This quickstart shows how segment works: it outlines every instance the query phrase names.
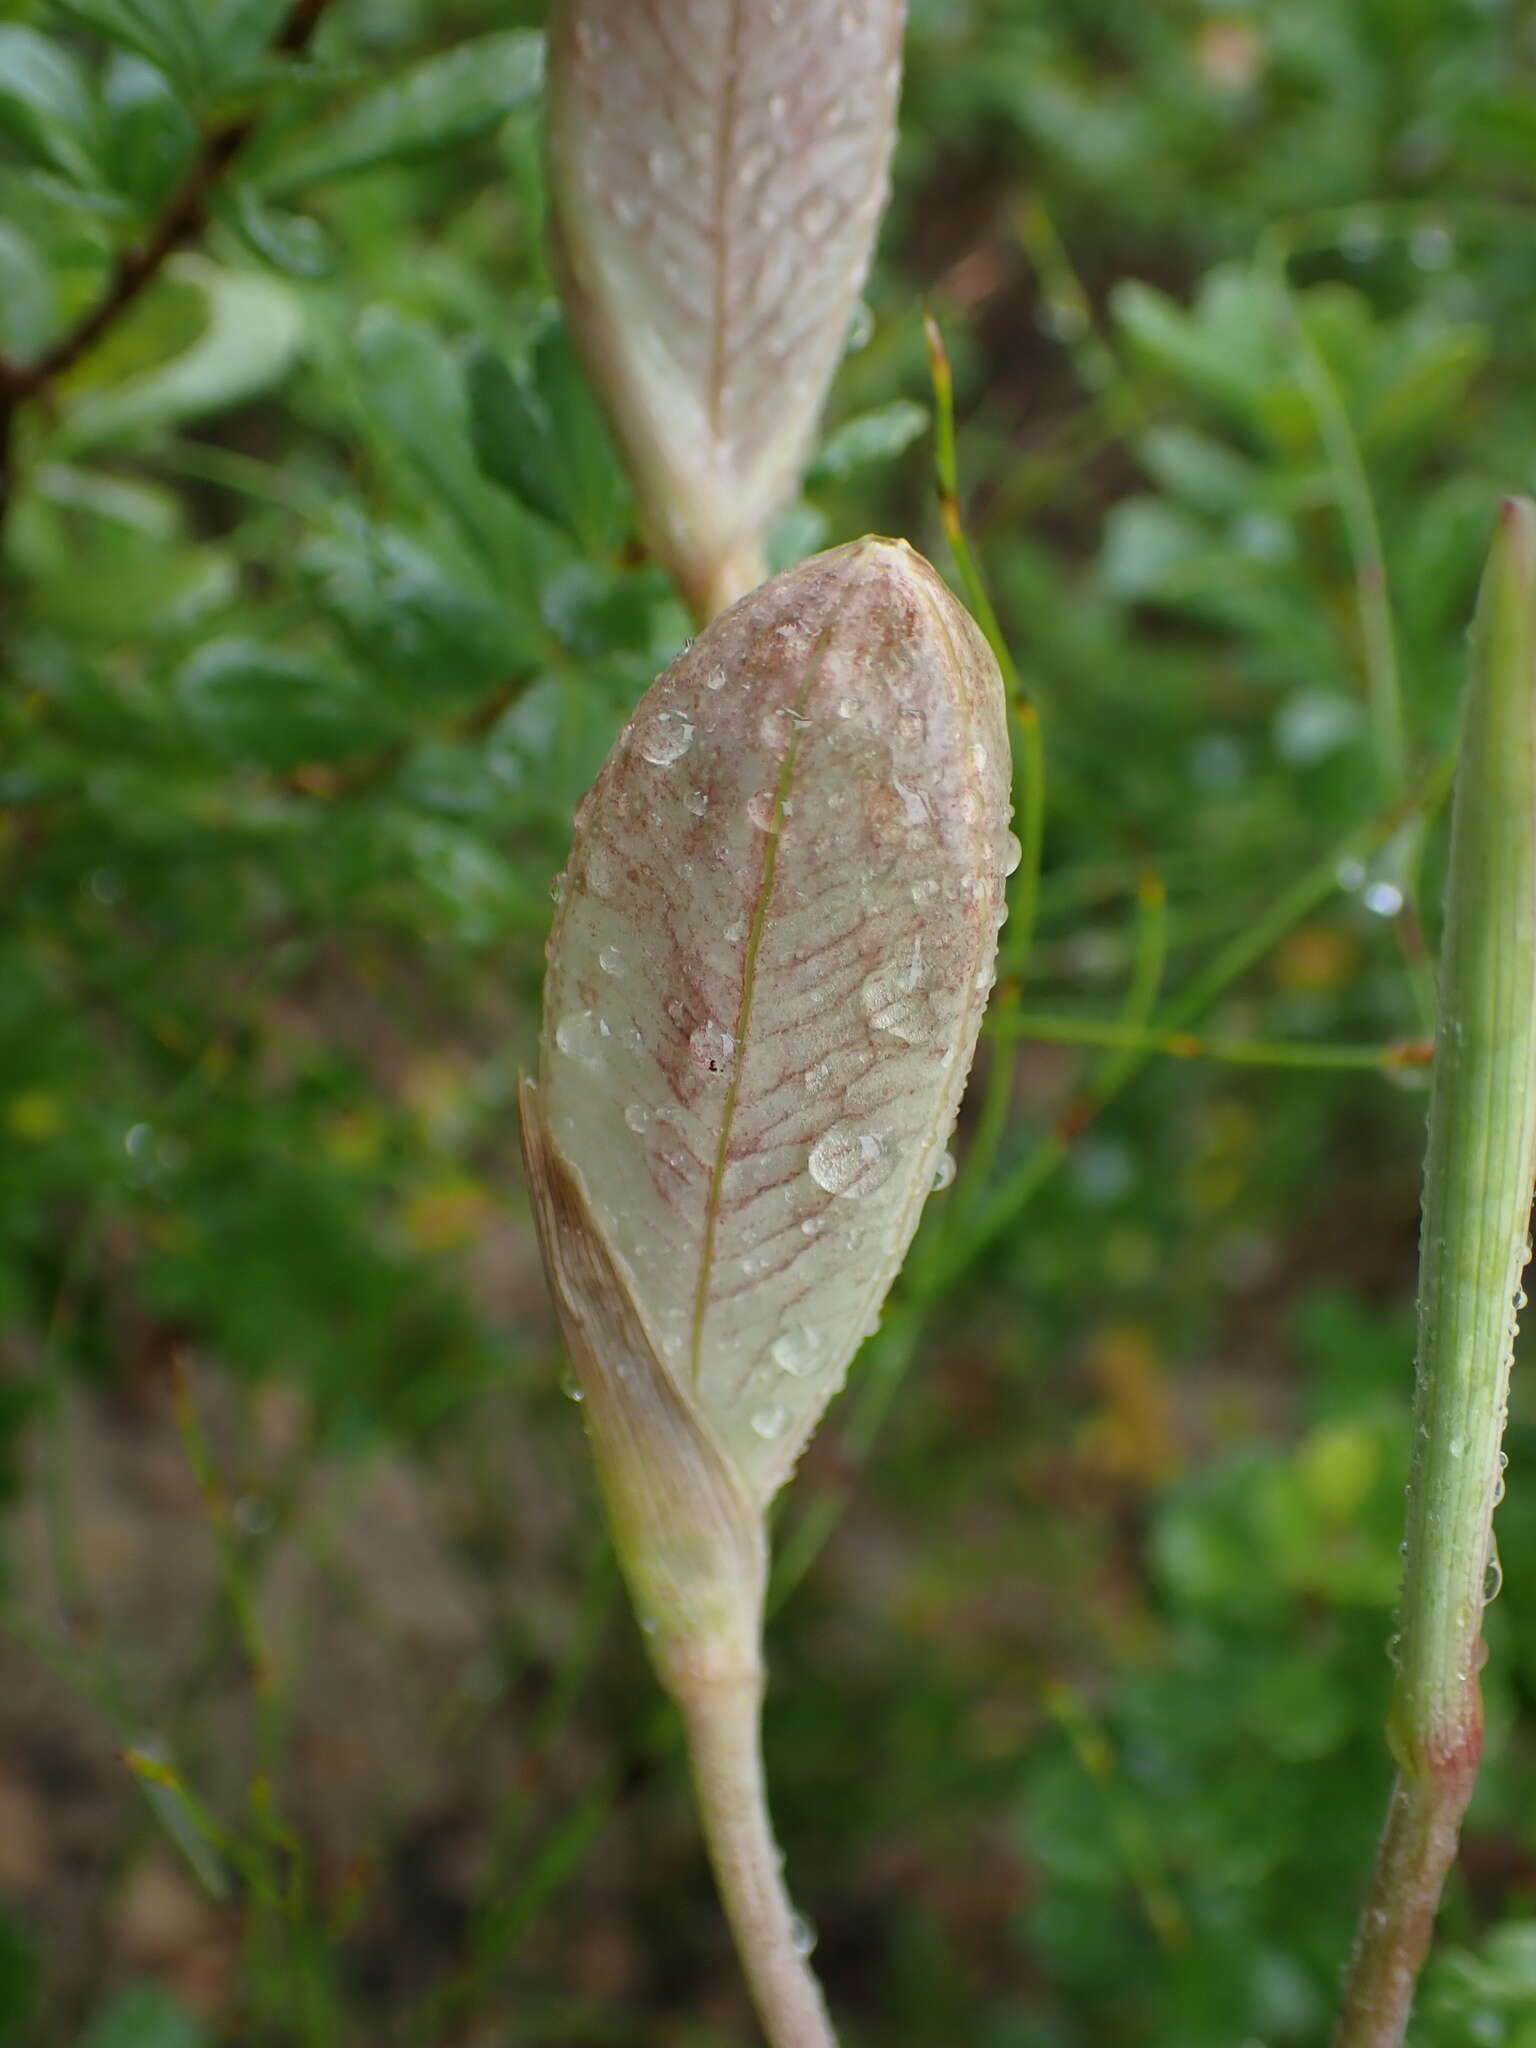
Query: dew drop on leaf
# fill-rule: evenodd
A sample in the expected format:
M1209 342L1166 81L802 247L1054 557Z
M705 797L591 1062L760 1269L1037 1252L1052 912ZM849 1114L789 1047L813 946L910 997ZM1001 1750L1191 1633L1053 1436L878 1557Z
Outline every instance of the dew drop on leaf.
M601 949L598 956L599 965L605 973L617 979L623 978L627 972L627 965L621 951L616 947L609 946Z
M948 1188L956 1178L957 1166L955 1156L947 1150L940 1157L935 1167L931 1184L931 1192L940 1192Z
M809 1324L799 1323L784 1331L770 1346L770 1356L774 1364L792 1377L801 1378L814 1372L821 1359L822 1349L819 1333Z
M661 710L648 719L637 730L635 743L643 759L654 766L669 766L684 756L691 746L694 734L693 724L678 710Z
M766 832L772 830L775 822L776 800L774 792L765 789L757 792L749 799L746 807L748 819L756 829Z
M879 1132L865 1131L848 1124L833 1125L813 1146L807 1162L811 1178L828 1193L848 1199L862 1198L880 1187L891 1174L895 1163L885 1138Z
M610 1036L609 1026L593 1010L587 1009L569 1015L561 1020L556 1029L555 1042L560 1051L583 1064L594 1066L600 1065L604 1056L605 1042Z
M785 1409L777 1404L770 1404L754 1411L750 1418L750 1424L754 1432L766 1441L772 1441L782 1434L787 1417Z
M689 1038L689 1052L696 1064L711 1074L723 1075L729 1072L734 1064L736 1044L734 1035L712 1019L693 1030Z

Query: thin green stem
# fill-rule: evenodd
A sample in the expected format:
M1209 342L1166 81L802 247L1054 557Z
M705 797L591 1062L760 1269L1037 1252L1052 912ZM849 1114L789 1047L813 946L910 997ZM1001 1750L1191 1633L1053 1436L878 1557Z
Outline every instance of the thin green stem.
M1536 1170L1536 876L1536 504L1506 504L1479 600L1464 735L1455 786L1421 1244L1417 1383L1396 1675L1386 1734L1399 1771L1345 1991L1335 2048L1398 2048L1407 2030L1413 1995L1482 1750L1482 1609L1498 1586L1491 1525L1501 1486L1500 1449Z
M1167 900L1166 889L1159 875L1147 871L1138 878L1136 896L1136 934L1130 979L1117 1024L1119 1029L1130 1034L1146 1030L1156 1003L1166 965L1168 937ZM1105 1062L1097 1079L1100 1087L1116 1086L1127 1055L1138 1048L1126 1045L1120 1056Z
M1337 889L1340 867L1373 851L1399 829L1406 815L1434 800L1451 765L1448 761L1431 774L1422 788L1397 802L1351 833L1279 895L1267 909L1232 938L1164 1010L1157 1024L1160 1032L1187 1032L1213 1003L1257 964L1292 928ZM1140 1072L1152 1052L1129 1052L1113 1074L1102 1074L1065 1117L971 1214L963 1242L935 1246L931 1272L923 1265L923 1286L940 1293L1007 1231L1070 1150L1076 1138Z
M1312 1044L1272 1040L1207 1038L1191 1032L1145 1029L1119 1022L1016 1011L996 1018L987 1027L993 1036L1107 1048L1126 1054L1163 1054L1178 1059L1286 1069L1390 1071L1429 1063L1419 1040L1387 1044ZM1098 1084L1100 1092L1117 1087L1123 1068L1117 1064Z

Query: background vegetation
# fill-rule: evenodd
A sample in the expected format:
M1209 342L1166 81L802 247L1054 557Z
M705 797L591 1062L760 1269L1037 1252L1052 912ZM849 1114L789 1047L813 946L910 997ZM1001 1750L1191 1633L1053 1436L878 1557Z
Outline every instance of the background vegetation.
M0 2041L99 2048L570 2043L723 2048L755 2038L695 1838L676 1735L620 1602L533 1249L516 1158L512 1087L535 1038L542 941L573 808L633 699L685 634L559 332L541 251L537 4L344 0L288 18L274 0L0 0L0 397L15 468L0 569L0 1541ZM912 1272L787 1500L768 1730L780 1828L849 2048L1295 2048L1322 2043L1387 1784L1380 1724L1398 1562L1438 817L1472 591L1499 492L1536 487L1536 16L1518 0L913 0L904 128L882 258L783 557L872 528L906 533L938 559L921 306L936 309L955 359L967 517L1044 727L1050 792L1038 938L971 1090L954 1189L933 1204ZM1536 1411L1517 1374L1489 1670L1490 1752L1414 2038L1420 2048L1536 2044ZM114 288L121 317L55 376L25 372ZM171 218L181 246L130 303L112 264ZM1256 1041L1356 1047L1334 1068L1208 1056ZM1218 1042L1145 1057L1147 1018Z

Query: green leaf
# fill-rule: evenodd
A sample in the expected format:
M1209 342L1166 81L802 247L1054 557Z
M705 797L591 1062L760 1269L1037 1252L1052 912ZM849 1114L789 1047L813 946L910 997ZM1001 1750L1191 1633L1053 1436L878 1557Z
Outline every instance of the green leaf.
M30 1940L8 1913L0 1912L0 2029L6 2039L13 2038L12 2031L23 2029L35 2010L40 1975L38 1956Z
M156 1984L141 1983L128 1987L99 2015L82 2038L79 2048L205 2048L209 2038L202 2027L171 1994Z
M1134 350L1158 369L1239 415L1251 418L1259 412L1268 387L1286 375L1286 360L1275 295L1265 280L1235 266L1214 270L1202 283L1194 308L1187 311L1164 293L1133 279L1122 283L1111 294L1112 313Z
M211 74L211 57L194 0L57 0L61 11L119 48L141 56L166 74L183 96L196 102L205 90Z
M515 374L488 345L474 347L465 370L475 455L483 472L548 520L565 528L588 553L611 549L622 532L627 496L624 479L599 409L563 328L555 323L540 337L522 374Z
M290 0L209 0L207 41L215 56L217 81L223 87L243 80L246 74L261 63L289 12Z
M0 351L23 362L43 351L55 323L50 273L34 243L17 228L0 219Z
M205 324L190 346L168 361L116 383L84 390L67 410L59 433L60 444L71 451L131 438L234 407L281 380L295 357L301 336L300 310L290 291L273 278L223 268L202 257L187 255L175 261L173 276L196 287L204 300Z
M176 680L176 693L185 716L211 750L229 760L282 770L313 762L335 761L377 745L388 732L364 685L352 674L307 658L242 638L208 641L185 665Z
M260 178L267 191L281 193L388 164L408 163L467 142L491 129L511 111L536 99L543 79L543 38L534 31L511 31L477 38L428 59L329 118L320 129L287 145L264 167Z
M375 675L409 704L432 709L471 701L530 666L539 649L539 637L503 605L454 577L424 545L399 531L355 521L315 540L305 552L305 566L318 581L321 597Z
M424 484L431 504L448 517L469 552L521 615L538 618L541 568L533 542L536 530L517 507L483 478L474 459L462 372L449 347L429 326L381 303L367 309L357 324L352 356L370 426L418 484Z
M808 482L841 479L869 464L892 459L902 453L928 429L930 414L926 407L908 399L898 399L889 404L851 418L826 439L808 473Z
M61 45L18 23L0 23L0 133L9 133L39 161L52 167L76 184L93 188L99 181L99 124L90 89L76 61Z
M334 263L332 247L324 229L312 218L268 206L252 184L238 185L222 209L253 252L281 272L307 281L329 275Z
M162 72L139 57L117 54L108 66L101 89L107 126L104 168L114 188L134 201L142 214L152 213L161 205L190 163L198 144L198 128Z

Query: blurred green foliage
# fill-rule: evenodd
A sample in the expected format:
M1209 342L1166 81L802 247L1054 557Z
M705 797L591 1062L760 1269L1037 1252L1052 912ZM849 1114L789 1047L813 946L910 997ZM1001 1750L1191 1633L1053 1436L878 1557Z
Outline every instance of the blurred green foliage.
M24 369L83 317L237 126L194 233L80 358L15 407L0 590L0 1429L10 1523L5 1749L50 1827L49 1717L84 1701L103 1806L89 1838L0 1867L0 2040L164 2048L219 2042L742 2044L754 2038L689 1831L675 1739L615 1605L522 1210L512 1093L535 1036L542 939L572 813L628 708L685 634L560 327L542 251L538 5L335 0L304 50L280 51L281 0L0 0L0 356ZM1045 729L1050 788L1041 920L1022 991L1028 1007L1102 1021L1151 957L1145 875L1167 885L1165 990L1174 996L1312 871L1324 878L1207 1008L1222 1037L1388 1044L1424 1033L1436 904L1435 768L1453 744L1465 622L1497 495L1536 487L1536 21L1517 0L913 0L904 124L883 256L781 559L874 528L943 553L931 501L921 303L938 312L956 361L968 522ZM1027 1042L984 1063L961 1133L962 1174L927 1226L962 1280L900 1298L788 1502L780 1537L809 1561L777 1631L768 1734L782 1832L849 2048L1279 2048L1322 2043L1387 1784L1380 1733L1404 1468L1422 1079L1153 1061L1096 1121L1075 1114L1099 1055ZM412 1734L409 1790L378 1766L373 1824L325 1843L290 1697L327 1642L263 1596L300 1553L349 1584L320 1505L383 1462L438 1488L443 1546L486 1619L483 1644ZM1490 1752L1414 2035L1416 2048L1536 2043L1535 1414L1517 1382L1488 1684ZM94 1541L81 1417L201 1474L177 1540L218 1565L195 1631L146 1628ZM135 1870L164 1852L215 1917L220 1971L124 1933ZM469 1846L427 1897L411 1867L449 1817ZM299 1417L275 1473L261 1446L274 1393ZM379 1694L330 1700L366 1756ZM118 1749L163 1757L132 1784Z

